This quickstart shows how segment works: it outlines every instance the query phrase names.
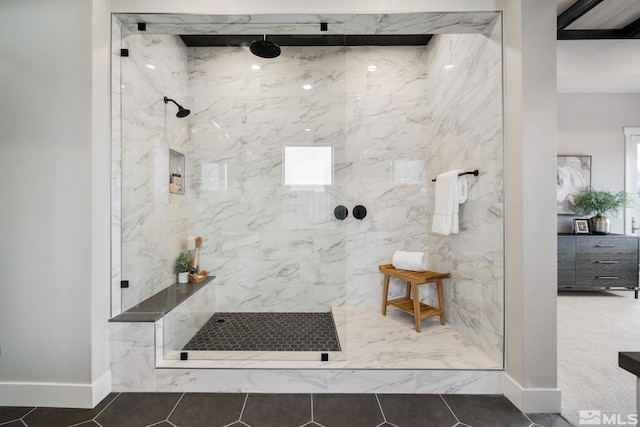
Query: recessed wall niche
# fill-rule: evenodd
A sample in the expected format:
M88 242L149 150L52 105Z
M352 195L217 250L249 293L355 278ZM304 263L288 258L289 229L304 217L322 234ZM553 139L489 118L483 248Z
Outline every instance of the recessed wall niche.
M169 152L169 192L172 194L176 194L185 195L185 179L186 175L185 168L185 155L177 151L170 149Z

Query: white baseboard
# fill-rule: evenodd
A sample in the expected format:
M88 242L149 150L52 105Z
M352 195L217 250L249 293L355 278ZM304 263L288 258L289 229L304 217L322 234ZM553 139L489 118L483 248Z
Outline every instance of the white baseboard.
M521 411L525 413L560 413L561 407L561 391L556 388L535 388L525 389L506 373L504 375L504 396L508 399Z
M11 382L0 382L0 406L44 407L89 408L95 407L111 391L111 375L109 370L92 384L41 383Z
M98 405L111 391L111 370L107 371L92 384L92 408Z

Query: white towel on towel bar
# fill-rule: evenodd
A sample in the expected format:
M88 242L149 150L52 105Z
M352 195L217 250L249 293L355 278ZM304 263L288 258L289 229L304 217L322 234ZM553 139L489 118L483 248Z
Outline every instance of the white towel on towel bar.
M392 264L394 268L398 269L414 271L428 271L428 258L426 253L422 252L395 251L392 258Z
M468 184L465 176L459 176L463 171L460 169L455 169L443 173L437 176L436 181L435 200L434 215L432 227L432 232L438 234L447 235L459 233L459 204L463 203L467 200L468 194Z

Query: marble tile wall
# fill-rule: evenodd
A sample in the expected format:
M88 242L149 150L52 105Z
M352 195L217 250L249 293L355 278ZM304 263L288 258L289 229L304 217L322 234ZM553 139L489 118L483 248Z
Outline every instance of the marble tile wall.
M189 48L189 89L194 112L191 122L191 156L193 160L189 188L190 230L205 237L201 253L201 267L216 272L216 311L328 311L331 305L345 305L345 224L333 218L333 208L339 204L351 204L344 194L345 70L343 49L334 47L311 48L283 47L281 57L269 60L255 57L245 48ZM293 161L296 147L309 151L304 168L318 167L319 175L301 177L295 169L302 163ZM311 84L311 89L303 89L303 84Z
M428 47L283 47L283 54L273 61L254 57L244 48L186 48L173 36L136 35L125 36L122 47L130 47L131 57L122 62L122 170L122 278L132 281L132 288L121 293L123 310L172 283L171 263L188 233L204 236L200 266L215 273L215 311L325 311L336 305L378 307L381 300L381 277L376 265L389 262L395 249L429 251L431 268L452 272L451 286L447 286L448 319L495 359L502 359L503 309L501 60L499 39L472 34L435 36ZM461 209L461 233L447 238L429 234L434 187L430 180L439 172L457 167L481 169L481 177L471 179L470 199ZM318 172L310 183L288 170L287 147L331 147L332 170L327 179L320 166L306 160L305 168ZM169 146L186 154L187 196L168 195L166 185ZM350 215L344 222L333 218L333 207L365 205L369 214L362 222ZM193 111L188 120L176 118L173 106L162 103L164 94L179 100ZM403 286L393 286L392 295L402 293Z
M347 305L379 306L381 298L379 263L389 262L394 249L426 250L427 206L426 115L422 114L426 84L425 47L284 47L281 57L269 60L254 57L243 48L190 48L190 91L195 112L192 122L191 144L193 161L190 191L190 229L206 237L202 253L203 266L217 272L216 302L219 310L326 311L330 305L343 305L348 291ZM286 147L332 147L332 183L288 185ZM362 222L350 216L344 221L335 220L332 209L342 203L351 211L356 204L365 205L370 213ZM313 87L308 90L302 89L305 83Z
M123 37L121 47L129 49L129 56L120 58L121 74L120 88L122 145L121 150L121 278L129 281L130 287L121 291L121 310L124 311L176 281L172 268L173 260L180 250L186 246L187 226L187 198L183 195L169 194L169 148L187 154L188 121L176 117L177 108L172 104L165 104L162 97L167 96L186 106L187 96L187 49L177 36L169 35L130 34Z
M427 161L432 175L451 169L480 170L480 177L467 177L469 185L469 200L460 207L460 233L448 236L429 234L429 255L432 268L453 273L445 288L446 306L449 322L497 363L502 364L503 356L504 316L503 171L502 80L501 44L498 25L491 37L476 35L436 35L427 49L428 83L427 99L434 101L425 104L425 113L429 118L429 137ZM429 193L429 205L433 206L434 191ZM432 218L432 210L428 211L430 225Z
M347 122L345 163L346 167L347 197L352 205L363 204L369 212L363 221L352 220L347 229L347 286L349 306L380 307L382 295L382 276L378 269L378 264L389 263L395 250L427 251L427 216L430 169L427 160L428 135L426 131L428 124L423 105L426 101L427 79L426 49L422 47L354 47L347 50L346 58L347 82ZM391 296L397 296L404 291L404 286L391 286Z

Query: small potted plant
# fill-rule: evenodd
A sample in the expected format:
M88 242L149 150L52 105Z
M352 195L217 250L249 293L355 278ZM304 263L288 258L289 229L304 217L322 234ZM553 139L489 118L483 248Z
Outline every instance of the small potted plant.
M189 283L189 273L194 271L193 265L194 261L189 252L183 250L176 258L174 262L174 266L173 270L178 276L178 283Z
M606 214L619 215L621 210L631 205L632 201L631 197L624 191L620 191L616 193L605 190L595 190L591 187L587 187L582 190L578 196L578 200L575 206L577 212L586 215L595 215L590 218L592 227L592 231L596 234L610 234L611 223Z

